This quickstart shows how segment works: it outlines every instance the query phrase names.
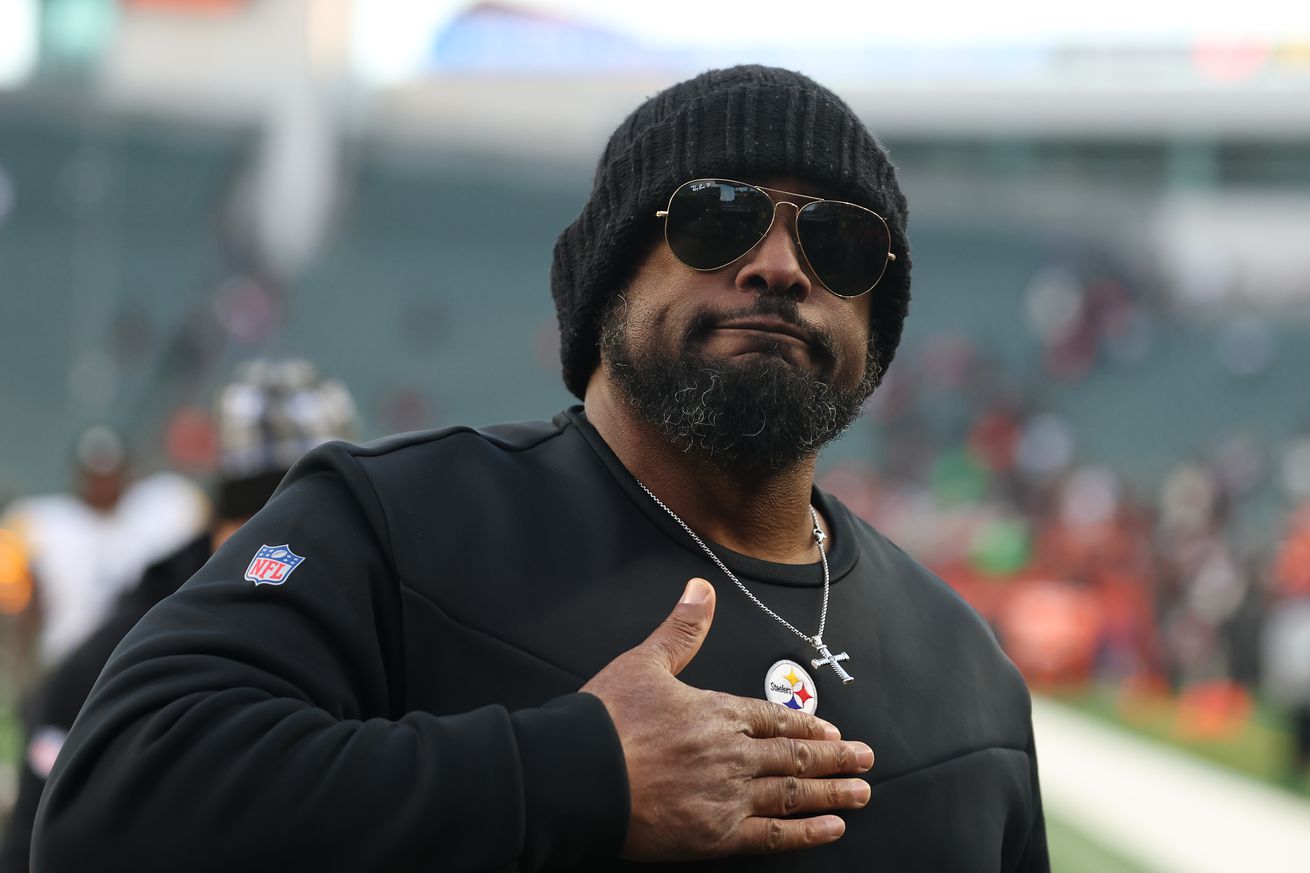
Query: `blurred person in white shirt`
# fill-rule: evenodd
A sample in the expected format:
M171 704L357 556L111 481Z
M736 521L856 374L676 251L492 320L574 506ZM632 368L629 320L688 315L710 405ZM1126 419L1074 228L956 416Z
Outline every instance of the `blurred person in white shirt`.
M184 476L162 471L133 481L124 440L107 426L97 425L84 430L76 442L73 458L77 492L41 495L15 500L0 519L0 527L14 533L24 546L33 582L33 596L23 615L19 637L18 665L21 673L41 672L56 665L100 624L119 595L139 578L146 566L181 545L203 527L208 514L205 495Z

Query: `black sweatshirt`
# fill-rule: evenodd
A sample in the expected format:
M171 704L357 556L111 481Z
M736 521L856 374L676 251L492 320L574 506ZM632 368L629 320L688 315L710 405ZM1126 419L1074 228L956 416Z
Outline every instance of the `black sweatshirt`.
M624 759L617 735L601 702L577 689L619 654L639 644L668 615L690 576L710 578L720 593L714 623L702 650L679 678L694 686L759 698L769 666L784 657L806 665L815 652L744 597L636 483L576 408L547 421L399 436L360 448L332 443L298 463L267 507L230 539L196 576L142 619L111 658L59 757L38 814L33 850L36 873L75 871L445 871L616 868L630 813ZM843 687L828 668L810 670L819 692L818 714L876 750L870 805L845 815L848 832L832 845L802 852L694 864L706 870L819 870L1046 871L1048 867L1027 689L983 622L946 585L817 489L813 500L832 528L832 600L825 637L857 681ZM818 624L822 567L766 563L710 544L727 565L773 609L807 631ZM289 570L266 562L279 546L304 559Z

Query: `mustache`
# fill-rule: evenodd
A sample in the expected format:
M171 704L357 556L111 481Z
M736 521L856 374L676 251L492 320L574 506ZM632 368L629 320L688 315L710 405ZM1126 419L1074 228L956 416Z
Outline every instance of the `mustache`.
M728 322L744 320L759 316L766 316L780 319L798 331L823 363L832 365L836 360L836 341L829 332L805 320L801 315L796 301L785 297L757 296L755 304L724 311L705 310L697 313L687 328L685 340L690 345L702 342L720 325Z

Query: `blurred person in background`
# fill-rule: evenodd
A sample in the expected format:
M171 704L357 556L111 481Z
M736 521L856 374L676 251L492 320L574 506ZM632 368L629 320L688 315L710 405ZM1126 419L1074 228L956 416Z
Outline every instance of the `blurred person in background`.
M1290 513L1283 536L1272 563L1272 602L1263 628L1262 643L1263 684L1271 699L1287 711L1292 727L1291 745L1285 777L1289 784L1302 785L1310 778L1310 691L1310 500Z
M9 531L23 545L33 584L32 597L21 619L16 663L22 676L54 668L104 620L118 596L138 578L147 565L176 548L203 527L206 510L203 494L185 477L166 471L133 481L124 438L106 426L98 425L85 429L76 442L73 459L76 482L75 493L36 496L15 500L0 520L0 528Z
M31 830L41 792L66 735L111 653L124 636L154 605L180 588L244 522L262 507L295 461L305 452L329 440L355 437L355 410L350 395L340 383L322 377L311 363L301 360L253 360L241 365L217 396L215 413L219 442L219 464L213 488L213 512L207 529L148 568L135 586L121 596L104 622L64 658L59 666L33 689L30 711L25 714L26 753L20 767L18 794L0 849L0 873L26 873L29 869Z
M813 484L817 451L854 421L895 355L910 297L906 205L886 153L842 99L804 76L772 67L740 67L708 72L649 98L615 130L600 160L590 198L556 244L553 274L565 385L584 402L549 421L403 435L362 448L328 445L300 461L268 505L226 542L200 572L141 621L115 651L60 754L38 811L32 854L39 870L541 870L722 858L697 870L1049 870L1027 688L984 622L938 579Z

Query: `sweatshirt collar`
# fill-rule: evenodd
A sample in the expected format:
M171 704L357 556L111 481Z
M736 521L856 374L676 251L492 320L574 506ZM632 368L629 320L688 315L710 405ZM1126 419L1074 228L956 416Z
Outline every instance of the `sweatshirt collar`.
M643 492L635 479L587 419L583 407L579 405L568 408L555 417L556 424L563 428L573 426L600 461L615 484L641 513L676 544L699 557L706 557L701 549L673 519ZM817 556L812 563L792 564L770 562L737 552L704 537L706 543L735 575L758 582L794 587L821 587L823 582L822 565ZM827 494L814 486L810 500L830 526L832 548L828 555L832 583L836 584L848 575L858 561L858 551L854 545L855 530L848 509Z

